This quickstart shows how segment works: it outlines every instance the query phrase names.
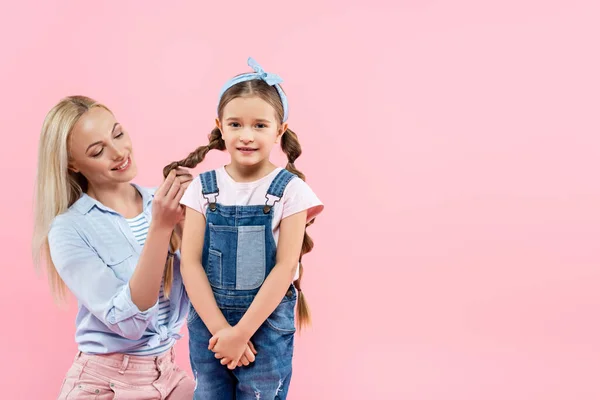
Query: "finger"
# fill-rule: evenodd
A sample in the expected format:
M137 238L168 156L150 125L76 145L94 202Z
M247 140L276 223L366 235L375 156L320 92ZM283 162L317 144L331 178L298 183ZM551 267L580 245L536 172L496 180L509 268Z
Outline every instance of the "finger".
M220 353L215 353L214 357L217 359L219 359L223 358L223 355Z
M175 179L172 184L165 196L166 199L174 199L181 186L179 180Z
M257 354L257 352L252 342L250 341L249 340L248 345L250 348L253 354Z
M175 202L176 200L178 204L179 203L186 190L186 187L182 186L184 185L181 185L175 197Z
M240 363L245 366L247 366L251 363L250 362L247 357L247 356L243 355L245 356L242 356L239 363L238 362L238 367Z
M180 175L182 176L177 176L176 179L178 181L182 184L184 184L189 185L193 180L192 176L190 175Z
M232 362L228 364L228 369L232 370L235 369L235 368L237 364L237 362L236 361L232 361Z
M254 362L255 360L255 356L254 354L249 347L247 347L244 353L244 355L248 360L250 362Z
M188 181L182 182L181 184L184 189L187 189L190 185L193 182L190 180Z
M227 358L222 358L220 361L221 364L223 365L227 365L231 363L231 359Z
M208 348L209 350L213 350L214 347L218 341L218 338L215 336L214 336L209 340L209 344Z
M175 170L171 170L161 185L157 190L155 194L155 197L162 197L166 194L168 190L172 185L175 179L176 175L176 174Z
M186 170L177 168L179 169L176 170L176 176L180 181L184 181L193 180L193 175Z
M185 219L185 209L183 206L179 205L177 211L178 219L178 223L181 224Z
M177 176L186 175L191 175L188 168L182 167L178 167L177 166L176 171Z

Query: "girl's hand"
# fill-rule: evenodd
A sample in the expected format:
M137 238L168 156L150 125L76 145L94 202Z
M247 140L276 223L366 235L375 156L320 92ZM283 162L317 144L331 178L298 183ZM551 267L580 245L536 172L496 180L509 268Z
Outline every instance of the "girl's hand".
M220 330L209 340L209 345L208 349L215 353L215 357L221 359L221 364L226 365L232 371L240 362L244 355L249 362L254 361L254 354L250 348L249 340L241 335L238 329L234 327L227 327Z
M253 342L248 342L248 346L240 360L237 365L237 367L246 366L255 361L255 356L257 353L252 343ZM224 365L230 364L232 360L227 358L222 357L219 353L215 353L215 358L221 359Z

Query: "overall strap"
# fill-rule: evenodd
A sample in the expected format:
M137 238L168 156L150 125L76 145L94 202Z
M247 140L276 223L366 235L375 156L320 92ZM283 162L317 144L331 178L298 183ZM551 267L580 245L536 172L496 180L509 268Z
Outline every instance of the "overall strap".
M268 214L273 206L282 198L286 187L292 179L297 177L296 175L285 169L282 169L278 174L272 182L265 196L267 200L264 207L264 213Z
M213 212L216 208L216 200L219 194L219 189L217 183L216 174L215 170L211 170L200 174L200 176L202 187L202 191L203 197L207 199L209 204L209 207Z

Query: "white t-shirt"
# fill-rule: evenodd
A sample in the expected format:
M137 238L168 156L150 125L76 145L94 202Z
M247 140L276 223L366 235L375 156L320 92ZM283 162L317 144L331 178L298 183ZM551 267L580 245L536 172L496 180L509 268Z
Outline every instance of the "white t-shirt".
M215 170L219 194L216 201L220 204L228 206L264 205L266 201L265 196L272 182L283 168L277 168L265 177L253 182L236 182L226 171L223 166ZM323 204L309 186L302 180L296 177L291 180L286 187L282 199L274 205L272 227L275 243L278 243L280 220L297 213L307 210L307 222L315 218L324 208ZM202 195L202 185L199 175L187 189L181 200L182 204L206 215L208 200Z

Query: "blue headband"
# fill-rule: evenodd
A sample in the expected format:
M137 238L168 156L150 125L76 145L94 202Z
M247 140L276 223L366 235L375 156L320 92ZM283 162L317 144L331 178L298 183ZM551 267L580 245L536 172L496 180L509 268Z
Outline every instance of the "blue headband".
M252 80L260 79L264 81L269 85L275 87L281 99L284 113L283 122L287 121L288 115L288 105L286 96L280 86L283 81L282 78L275 74L265 72L261 66L251 57L248 60L248 65L256 72L252 73L248 73L237 76L229 80L222 88L219 95L219 103L226 90L239 83Z

